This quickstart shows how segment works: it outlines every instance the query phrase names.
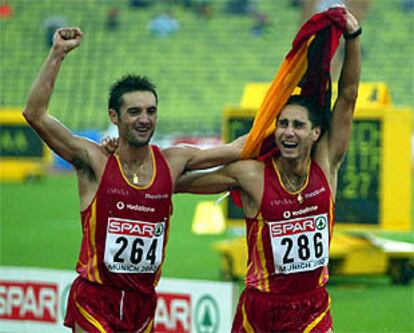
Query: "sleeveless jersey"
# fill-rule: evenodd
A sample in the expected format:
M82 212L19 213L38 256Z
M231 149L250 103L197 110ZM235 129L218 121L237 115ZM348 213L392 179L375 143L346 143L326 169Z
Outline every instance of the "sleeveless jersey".
M95 197L89 206L81 213L83 236L80 254L76 270L81 276L89 281L114 288L149 293L153 292L159 280L168 237L169 219L172 212L172 181L168 165L158 147L151 145L151 152L154 168L152 179L146 187L139 187L129 182L123 172L118 157L111 155L108 159Z
M313 159L308 167L307 178L302 189L295 193L288 192L281 181L281 177L272 157L265 159L264 184L264 192L260 208L256 218L246 218L248 253L248 266L245 281L247 287L253 287L261 291L288 296L308 292L325 285L328 279L328 273L327 268L331 236L334 220L334 204L327 180L323 172ZM304 198L303 202L299 203L298 196L300 192Z

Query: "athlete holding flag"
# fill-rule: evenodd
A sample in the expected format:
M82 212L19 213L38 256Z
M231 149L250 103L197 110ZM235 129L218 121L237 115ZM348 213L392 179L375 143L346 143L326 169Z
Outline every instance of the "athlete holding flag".
M248 252L247 275L245 279L246 287L240 297L233 325L232 332L332 332L332 320L330 314L331 301L325 287L328 280L329 247L334 225L334 210L338 171L347 150L351 138L352 124L359 83L361 63L361 53L359 37L362 31L355 17L345 9L337 9L346 21L344 34L345 40L345 57L338 85L338 96L335 102L328 128L324 131L323 116L319 105L309 98L297 95L290 98L277 116L274 137L277 150L262 160L249 160L235 162L211 173L191 174L181 178L175 192L208 193L217 193L233 189L239 189L246 223L246 232Z

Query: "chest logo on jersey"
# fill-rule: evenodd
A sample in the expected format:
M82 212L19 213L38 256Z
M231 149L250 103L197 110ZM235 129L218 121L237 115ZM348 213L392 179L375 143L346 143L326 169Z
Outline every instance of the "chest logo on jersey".
M281 198L283 199L273 199L269 201L270 206L285 206L296 205L297 203L297 199L285 198ZM308 200L312 198L315 198L326 191L326 187L321 187L310 192L304 193L304 197L307 201Z
M308 213L316 211L318 208L317 204L313 206L309 206L299 210L295 211L284 211L283 213L283 217L287 219L293 216L294 217L300 216Z
M308 199L316 197L321 194L325 192L326 190L326 188L324 186L311 192L307 193L304 194L305 199Z
M129 196L130 194L130 192L128 190L116 188L111 188L111 187L107 189L107 194L112 195Z
M119 234L131 236L137 236L147 238L158 237L163 234L164 228L162 224L154 224L145 222L123 219L114 218L110 218L108 222L108 232L112 234Z
M125 203L122 201L118 201L116 204L117 209L120 210L124 210L124 209L141 212L151 212L151 213L155 212L155 208L148 206L141 205L137 204L133 204Z
M154 200L170 199L170 195L167 193L158 194L154 194L146 193L145 195L145 199Z

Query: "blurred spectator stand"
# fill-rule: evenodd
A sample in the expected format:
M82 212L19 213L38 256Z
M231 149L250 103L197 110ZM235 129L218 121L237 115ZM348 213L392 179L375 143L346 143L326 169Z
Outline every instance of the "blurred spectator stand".
M179 23L174 17L172 13L173 12L168 11L156 17L151 20L148 26L149 31L158 37L166 37L177 32L179 29Z
M253 0L228 0L227 5L227 12L233 14L249 14L255 11L255 4Z
M8 1L4 0L2 1L0 1L0 19L6 19L10 17L12 13L12 9L11 5L8 4Z
M113 7L108 10L106 20L106 29L109 30L115 30L119 25L119 12L120 12L119 8Z
M214 12L214 8L211 0L204 0L200 2L199 3L196 8L197 12L199 16L204 18L209 19L213 16Z
M410 12L414 10L414 0L402 0L401 6L402 4L402 10L408 12Z
M266 30L266 28L270 26L270 24L268 16L265 12L261 12L257 11L253 15L254 22L252 28L252 32L254 36L259 37L263 35Z
M130 7L139 8L144 7L148 7L153 4L154 1L152 0L131 0L129 1Z
M302 0L302 10L303 8L302 17L302 22L304 22L311 17L314 13L323 11L334 5L345 5L355 16L360 23L365 17L370 5L370 0L308 0Z

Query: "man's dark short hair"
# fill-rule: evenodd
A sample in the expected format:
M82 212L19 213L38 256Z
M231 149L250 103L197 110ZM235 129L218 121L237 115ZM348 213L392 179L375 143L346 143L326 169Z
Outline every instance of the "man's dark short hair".
M326 110L322 107L316 102L310 98L302 95L292 95L287 101L286 105L299 105L307 109L309 118L312 124L312 128L319 127L321 128L321 134L325 132L329 128L331 112Z
M156 103L158 104L158 97L155 86L146 76L132 75L126 75L112 85L110 89L110 94L108 104L108 109L113 109L119 114L119 110L123 103L122 98L125 93L133 92L138 91L147 91L153 93L156 99Z

